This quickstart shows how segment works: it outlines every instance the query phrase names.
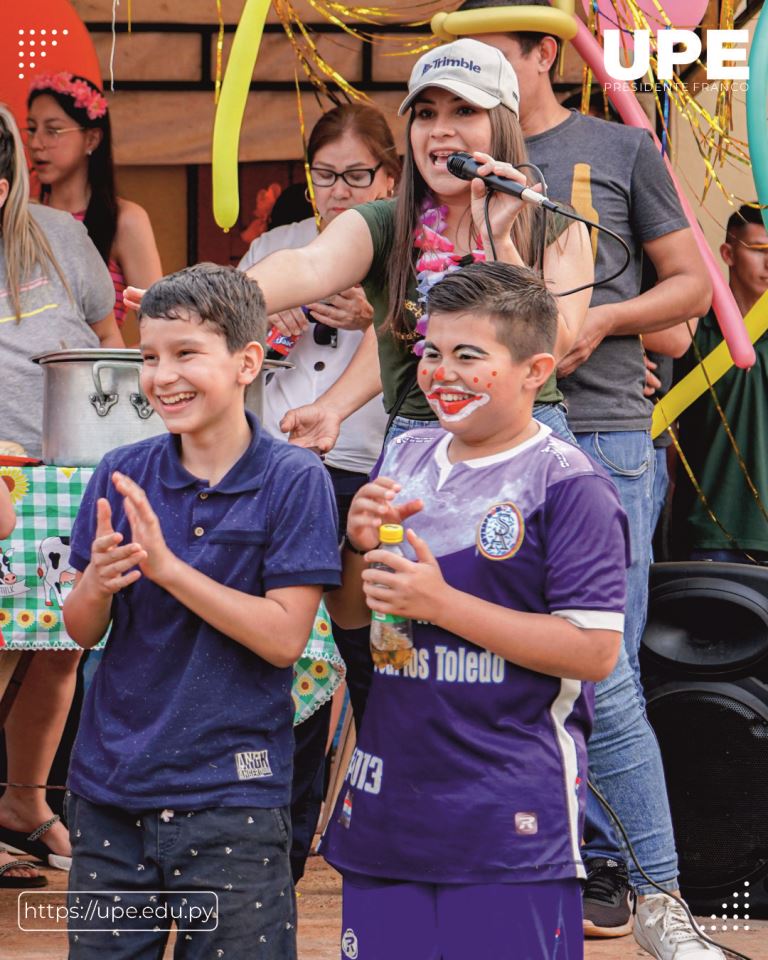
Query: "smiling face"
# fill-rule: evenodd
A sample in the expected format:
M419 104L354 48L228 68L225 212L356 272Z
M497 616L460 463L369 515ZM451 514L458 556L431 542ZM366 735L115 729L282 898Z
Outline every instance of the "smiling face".
M470 184L450 174L447 169L447 158L451 153L480 151L490 153L492 133L488 111L473 106L449 91L435 87L429 87L418 96L413 105L413 116L410 128L410 142L414 162L422 177L433 194L440 199L469 194Z
M100 141L101 134L99 130L78 128L77 122L63 110L53 97L43 94L35 97L29 108L27 126L27 140L31 160L39 181L45 185L54 184L80 171L87 172L88 152L94 150Z
M423 355L419 363L418 383L443 427L473 449L477 457L513 445L520 432L530 423L532 407L536 392L552 370L554 362L550 354L537 354L521 362L515 361L508 348L497 340L495 323L486 315L462 311L462 313L430 313Z
M171 433L189 435L203 439L240 422L244 416L244 389L258 375L264 352L258 343L250 343L242 350L230 353L223 335L191 314L188 319L168 319L143 316L140 322L140 345L143 361L141 376L141 388Z
M312 170L345 173L350 180L359 181L360 185L352 186L341 177L337 177L335 183L329 187L313 185L317 207L321 217L327 223L346 210L360 204L387 196L394 186L394 180L378 162L360 138L352 133L346 132L338 139L319 148L314 155L311 164ZM379 167L370 183L367 171Z

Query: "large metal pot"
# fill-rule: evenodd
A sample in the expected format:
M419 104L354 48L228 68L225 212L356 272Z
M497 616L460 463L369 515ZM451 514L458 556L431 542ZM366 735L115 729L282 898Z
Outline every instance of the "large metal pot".
M110 449L163 433L166 428L160 416L154 411L140 387L141 353L135 349L101 349L97 348L51 352L31 358L42 366L44 378L43 432L42 451L44 463L66 466L95 466ZM262 382L261 376L249 389L249 407L260 413ZM291 364L265 360L265 368Z

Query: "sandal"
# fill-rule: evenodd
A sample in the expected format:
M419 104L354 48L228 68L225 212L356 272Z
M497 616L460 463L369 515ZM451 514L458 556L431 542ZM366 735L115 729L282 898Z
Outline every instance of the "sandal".
M43 835L57 822L61 819L58 815L54 815L26 836L22 831L16 831L0 826L0 843L6 844L18 849L48 865L53 868L65 871L70 871L72 860L71 856L65 856L56 854L43 842L39 838Z
M33 877L15 876L6 876L7 871L20 867L28 867L32 869L37 869L36 865L30 862L21 860L14 860L0 867L0 889L7 888L38 888L46 886L48 882L46 876L38 875Z

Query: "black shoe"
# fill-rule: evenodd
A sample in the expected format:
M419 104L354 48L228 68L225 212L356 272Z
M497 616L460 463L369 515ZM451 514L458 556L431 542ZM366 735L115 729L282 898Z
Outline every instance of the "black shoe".
M619 937L627 935L632 931L635 895L629 881L626 864L613 859L597 858L586 863L587 877L583 892L584 934L589 937Z

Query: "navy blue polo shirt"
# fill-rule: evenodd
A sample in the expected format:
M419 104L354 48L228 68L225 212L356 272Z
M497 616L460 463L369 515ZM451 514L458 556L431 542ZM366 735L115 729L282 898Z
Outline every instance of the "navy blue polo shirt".
M69 788L93 802L139 810L166 807L191 810L219 806L280 806L289 803L293 753L292 668L275 667L207 623L144 576L114 597L112 628L105 652L87 695L70 764ZM81 572L88 565L96 521L96 499L106 497L111 504L114 529L132 541L122 501L109 477L117 469L142 486L160 521L169 548L185 562L220 583L258 597L272 589L300 585L336 586L341 582L335 506L329 475L313 453L271 438L249 414L252 437L248 450L215 487L187 472L180 462L178 437L168 434L112 451L102 461L89 484L72 531L71 562Z

